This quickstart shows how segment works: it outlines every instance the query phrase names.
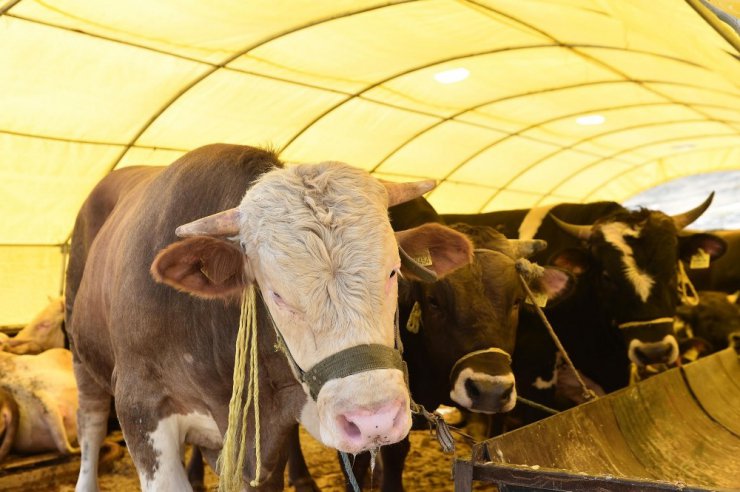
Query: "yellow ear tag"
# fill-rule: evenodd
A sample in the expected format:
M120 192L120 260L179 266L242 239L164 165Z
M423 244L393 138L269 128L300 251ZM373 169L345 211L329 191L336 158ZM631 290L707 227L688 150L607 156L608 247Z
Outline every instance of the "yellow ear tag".
M548 298L547 294L542 292L533 292L534 300L537 306L543 308L547 305ZM526 303L531 304L533 303L528 295L525 300Z
M703 250L704 249L699 248L696 254L691 257L690 262L690 269L704 269L709 268L710 264L710 255Z
M414 261L423 266L429 266L433 264L432 258L430 253L428 249L424 249L419 255L413 257Z

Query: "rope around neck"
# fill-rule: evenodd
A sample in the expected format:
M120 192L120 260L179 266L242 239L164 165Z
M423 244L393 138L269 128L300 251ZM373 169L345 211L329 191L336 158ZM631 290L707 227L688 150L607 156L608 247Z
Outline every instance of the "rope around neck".
M229 406L228 426L222 450L218 460L219 479L219 492L229 492L243 489L243 470L246 457L246 449L249 406L253 403L255 427L255 479L249 482L251 487L260 486L261 458L258 362L257 353L257 317L254 285L248 285L243 293L236 345L232 394ZM242 406L247 365L249 365L249 375L246 383L247 389L246 400Z
M572 370L583 392L583 397L587 400L595 399L598 398L595 392L592 391L586 384L579 373L559 339L554 330L541 309L537 304L534 296L523 276L519 272L518 276L527 294L538 314L548 331L550 335L566 362Z

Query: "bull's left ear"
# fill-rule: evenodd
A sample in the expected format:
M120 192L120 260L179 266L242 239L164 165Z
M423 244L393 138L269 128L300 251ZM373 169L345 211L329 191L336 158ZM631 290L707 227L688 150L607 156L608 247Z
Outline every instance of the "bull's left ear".
M679 234L679 254L681 259L688 262L701 248L706 253L710 255L712 261L721 257L727 251L727 243L720 237L710 233L698 232L699 233Z
M467 236L448 227L434 223L429 223L418 227L394 233L399 245L414 261L431 270L440 278L463 266L470 264L473 258L473 245ZM423 280L413 270L406 267L402 263L402 272L404 276L413 280Z
M206 236L195 236L172 244L158 253L153 262L150 271L155 281L169 285L179 290L204 298L225 298L237 296L242 292L247 281L244 254L238 247L228 241Z
M533 291L547 295L548 301L547 305L549 307L566 299L574 292L576 283L576 278L574 274L567 270L551 266L544 267L544 274L532 281L530 287Z

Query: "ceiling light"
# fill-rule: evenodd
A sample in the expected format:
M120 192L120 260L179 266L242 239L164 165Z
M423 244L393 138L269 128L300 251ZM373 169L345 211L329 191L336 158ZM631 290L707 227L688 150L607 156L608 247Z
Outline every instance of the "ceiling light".
M436 79L439 83L448 84L455 83L463 80L467 78L470 73L467 69L463 68L456 68L437 73L434 75L435 81Z
M678 151L692 149L696 147L696 144L692 143L679 143L681 144L676 144L671 146L672 151L673 150L680 150Z
M576 121L579 125L588 126L599 125L605 123L605 117L601 115L584 115L586 116L581 116L576 119Z

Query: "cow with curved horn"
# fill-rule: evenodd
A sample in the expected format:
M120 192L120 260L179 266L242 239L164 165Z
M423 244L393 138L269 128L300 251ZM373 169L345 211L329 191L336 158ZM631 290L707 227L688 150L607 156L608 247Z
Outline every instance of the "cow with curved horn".
M571 271L577 278L577 287L573 296L548 311L548 316L576 366L605 390L612 391L629 383L629 362L640 366L673 363L678 355L678 347L673 334L673 320L679 296L679 259L691 257L700 248L716 258L724 251L723 241L710 234L685 238L681 230L701 215L711 203L711 194L703 203L686 213L671 217L661 212L643 209L631 212L616 202L601 202L582 204L561 204L532 209L503 211L471 215L442 215L449 222L457 221L496 227L508 237L545 239L549 247L532 258L539 263L555 265ZM557 375L553 373L556 361L555 348L538 320L525 314L521 318L514 360L518 388L523 395L543 399L538 389L550 391L556 387Z
M168 167L127 168L111 173L93 190L79 213L74 229L66 293L67 323L79 392L79 436L83 459L76 490L96 490L97 454L105 432L111 396L144 491L191 490L179 454L185 442L199 446L214 467L227 427L239 315L239 300L250 285L256 290L255 311L258 403L263 420L261 436L253 425L246 430L246 462L236 478L266 489L282 489L285 442L297 420L326 445L353 453L401 440L411 425L408 387L395 345L398 274L415 277L401 262L399 247L413 257L429 250L434 274L444 275L470 262L470 241L461 233L441 226L417 228L396 238L388 221L387 206L409 199L429 189L433 183L382 184L363 171L337 162L284 167L273 153L250 147L220 144L193 150ZM325 373L321 385L309 376L341 354L353 354L345 371ZM260 461L251 453L256 442L261 442ZM279 339L282 353L274 350Z

